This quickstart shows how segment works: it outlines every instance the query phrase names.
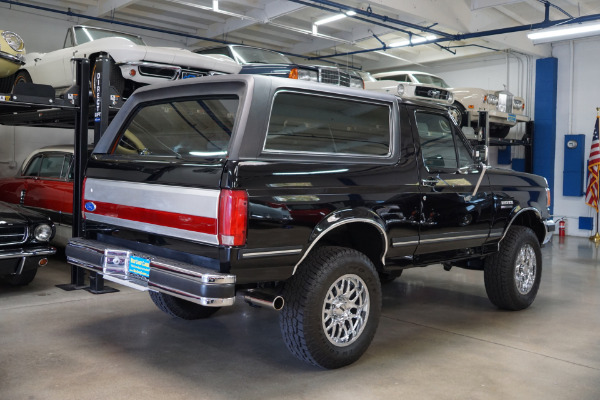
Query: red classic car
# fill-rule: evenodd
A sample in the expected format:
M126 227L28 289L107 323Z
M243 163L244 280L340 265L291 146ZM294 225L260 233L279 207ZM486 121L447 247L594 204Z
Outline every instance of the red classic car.
M64 246L71 236L73 187L73 157L74 149L72 145L62 145L45 147L34 151L27 157L18 173L15 177L0 179L0 200L10 203L19 204L42 213L50 217L58 230L53 242Z

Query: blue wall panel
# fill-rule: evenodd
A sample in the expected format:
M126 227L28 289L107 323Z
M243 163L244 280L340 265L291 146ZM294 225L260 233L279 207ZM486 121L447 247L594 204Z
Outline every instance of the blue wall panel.
M544 176L548 181L553 198L554 196L554 177L556 134L557 81L558 67L558 58L551 57L552 58L537 59L536 66L535 99L535 122L533 144L533 173ZM553 212L553 205L550 210Z
M585 166L585 135L581 134L582 135L565 135L563 183L563 196L574 196L578 197L584 194L583 188L584 184ZM576 144L570 146L569 143Z

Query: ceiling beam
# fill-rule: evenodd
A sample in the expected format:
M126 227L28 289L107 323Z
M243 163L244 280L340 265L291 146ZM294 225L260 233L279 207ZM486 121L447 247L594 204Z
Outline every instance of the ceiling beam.
M89 6L83 13L95 17L102 17L110 14L139 1L140 0L101 0L94 6Z
M213 24L204 32L204 36L209 37L215 37L223 35L260 23L267 23L269 21L306 7L302 5L281 0L277 0L269 3L266 3L262 9L257 9L250 11L244 16L248 17L245 19L234 17L227 18L223 23L217 23Z

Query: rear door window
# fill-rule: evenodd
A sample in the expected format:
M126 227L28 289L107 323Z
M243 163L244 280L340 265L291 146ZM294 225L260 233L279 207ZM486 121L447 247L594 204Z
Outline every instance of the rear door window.
M280 92L274 98L267 136L263 149L263 153L305 153L359 156L370 156L385 157L391 155L391 125L390 121L391 107L387 104L372 103L363 101L305 94L294 92Z
M227 154L239 102L236 96L222 98L201 98L157 103L142 105L121 132L119 140L113 150L113 154L127 155L135 158L160 157L172 157L186 159L197 157L221 158Z

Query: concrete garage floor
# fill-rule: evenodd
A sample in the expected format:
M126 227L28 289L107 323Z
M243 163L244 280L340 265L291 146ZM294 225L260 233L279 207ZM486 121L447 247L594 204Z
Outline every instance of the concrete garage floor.
M64 292L54 285L69 282L69 267L57 258L40 271L31 286L16 289L0 285L0 400L139 399L400 399L566 399L589 400L600 398L600 253L586 238L568 238L562 245L555 236L552 244L544 248L544 271L539 296L529 309L519 312L500 312L487 301L481 272L456 269L446 273L440 266L409 270L397 281L384 287L383 315L374 341L365 355L354 365L335 371L319 370L298 361L288 352L280 337L277 312L251 308L241 302L230 308L221 310L209 320L191 322L173 319L158 310L146 294L119 285L120 293L93 295L85 291Z

